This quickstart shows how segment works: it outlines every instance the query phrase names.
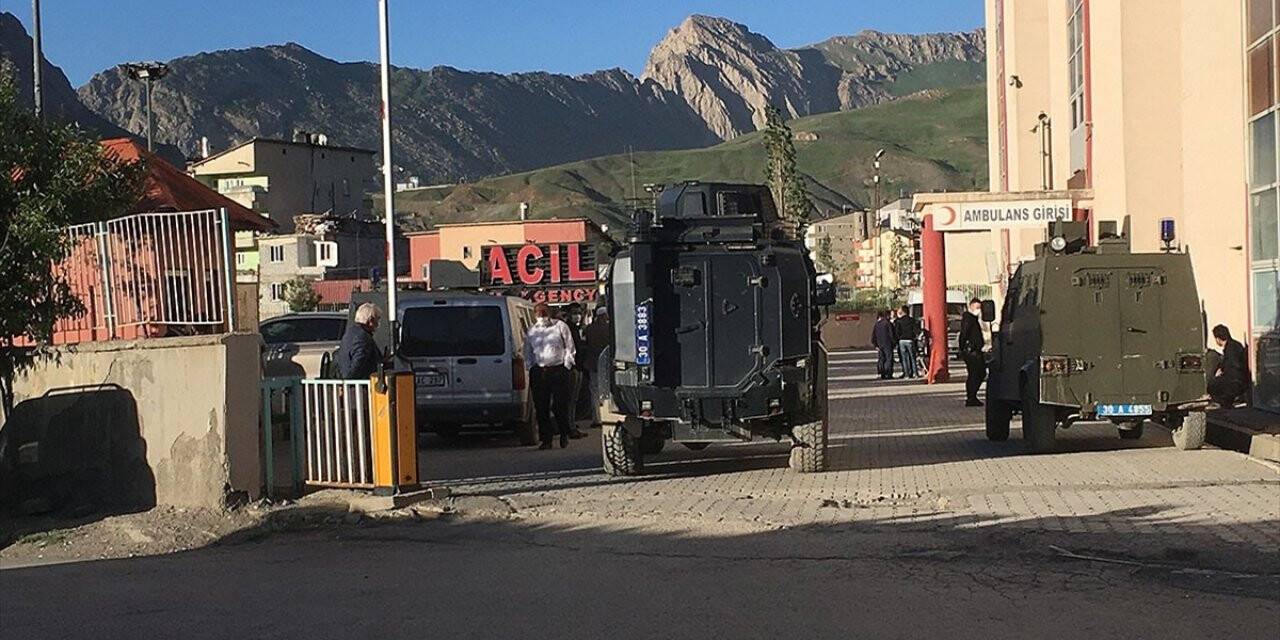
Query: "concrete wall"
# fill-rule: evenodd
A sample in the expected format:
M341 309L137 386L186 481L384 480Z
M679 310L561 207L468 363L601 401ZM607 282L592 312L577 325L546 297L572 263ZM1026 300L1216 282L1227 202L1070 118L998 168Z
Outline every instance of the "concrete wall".
M72 453L55 443L91 439L98 430L135 434L140 437L149 474L130 474L131 484L154 482L154 488L131 486L129 493L146 494L149 488L157 505L220 508L233 499L257 499L261 484L258 414L260 373L260 339L257 334L241 333L223 335L90 343L60 350L56 359L43 362L15 381L15 415L2 426L12 443L23 434L52 434L65 427L66 402L56 410L39 409L53 400L70 398L77 413L92 417L81 426L91 433L69 434L59 439L49 437L30 451L38 451L36 464L43 469L60 469L73 474L75 463L64 458ZM119 410L122 399L135 405L127 410Z
M827 349L833 351L843 349L863 349L871 347L871 333L876 319L874 312L863 312L858 314L858 319L842 320L836 318L834 313L821 325L821 336Z

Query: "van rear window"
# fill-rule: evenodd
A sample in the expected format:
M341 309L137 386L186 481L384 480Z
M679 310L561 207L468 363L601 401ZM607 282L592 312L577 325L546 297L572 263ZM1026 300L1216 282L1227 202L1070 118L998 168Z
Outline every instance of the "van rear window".
M500 308L493 306L457 306L453 307L431 307L407 309L404 314L401 335L401 352L403 356L414 357L488 356L504 354L506 341Z

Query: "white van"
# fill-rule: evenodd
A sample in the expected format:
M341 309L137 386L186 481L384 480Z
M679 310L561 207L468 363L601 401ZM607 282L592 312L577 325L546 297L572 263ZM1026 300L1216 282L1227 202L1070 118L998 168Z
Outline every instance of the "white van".
M399 361L414 372L418 428L451 437L466 425L501 425L514 430L522 444L535 444L538 438L527 377L522 355L525 335L535 321L532 303L518 297L449 292L403 292L398 299Z

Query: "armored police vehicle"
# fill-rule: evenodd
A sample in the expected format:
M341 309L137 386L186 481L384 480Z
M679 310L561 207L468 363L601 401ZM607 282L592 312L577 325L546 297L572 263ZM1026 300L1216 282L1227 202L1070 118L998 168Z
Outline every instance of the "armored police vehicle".
M1145 421L1159 422L1172 430L1175 444L1182 449L1199 449L1206 435L1202 400L1206 387L1204 367L1204 327L1190 260L1185 252L1131 253L1128 238L1116 233L1114 223L1103 225L1097 246L1087 247L1084 223L1052 223L1049 242L1038 246L1035 258L1020 265L1010 281L993 347L986 401L986 434L990 440L1002 441L1008 438L1012 413L1021 412L1023 437L1034 452L1050 452L1055 446L1056 430L1089 419L1115 422L1123 439L1139 439ZM994 315L992 306L983 315Z
M788 439L793 443L790 466L799 472L823 471L827 438L826 373L827 355L818 335L819 305L832 303L834 294L829 284L819 284L808 252L793 230L780 223L770 192L765 186L689 182L660 190L652 211L637 211L629 243L613 257L605 285L614 325L614 346L601 357L604 466L611 475L630 475L642 472L644 455L658 453L669 439L696 451L712 443L745 441L757 438Z

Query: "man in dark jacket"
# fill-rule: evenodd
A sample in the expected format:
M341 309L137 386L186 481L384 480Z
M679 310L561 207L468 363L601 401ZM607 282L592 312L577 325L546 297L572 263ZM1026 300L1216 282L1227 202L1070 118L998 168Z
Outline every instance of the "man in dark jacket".
M349 324L343 336L337 356L337 364L339 376L344 379L357 379L368 380L377 370L381 357L378 347L372 336L379 325L381 310L372 303L364 303L357 309L353 323Z
M601 420L599 402L601 393L599 376L600 372L599 361L602 355L611 345L613 338L613 331L607 307L601 306L595 310L594 320L585 328L585 352L581 361L587 380L587 384L591 405L592 427L601 427Z
M977 397L977 393L986 377L986 361L983 351L985 347L985 338L979 320L981 312L981 301L975 297L970 302L961 322L959 337L959 350L967 370L965 407L979 407L984 405Z
M1247 353L1242 343L1232 338L1229 330L1226 326L1219 324L1213 328L1212 333L1217 344L1222 350L1222 359L1210 374L1207 384L1207 391L1215 403L1225 407L1233 406L1249 389L1251 379Z
M892 323L888 320L888 312L882 311L877 314L877 319L873 327L872 338L872 345L877 349L877 371L880 379L891 379L893 372L893 351L896 346L896 341Z
M897 340L897 350L903 369L902 378L916 378L919 374L916 361L917 342L919 331L919 325L915 318L911 317L907 305L897 310L897 317L892 321Z

